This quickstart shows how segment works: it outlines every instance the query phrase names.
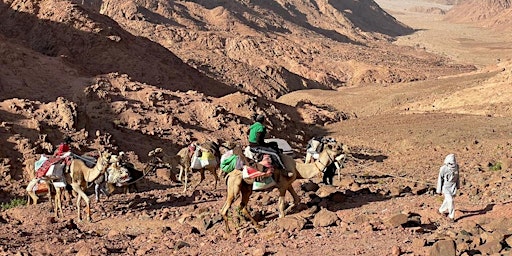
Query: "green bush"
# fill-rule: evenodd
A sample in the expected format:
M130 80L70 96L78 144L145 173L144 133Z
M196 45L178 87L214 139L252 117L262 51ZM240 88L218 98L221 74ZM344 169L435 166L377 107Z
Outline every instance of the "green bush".
M502 169L502 166L501 162L497 162L494 164L489 166L489 169L492 171L498 171Z
M20 198L14 198L8 203L2 203L0 206L3 211L7 210L8 209L16 207L21 205L25 205L27 203L26 199Z

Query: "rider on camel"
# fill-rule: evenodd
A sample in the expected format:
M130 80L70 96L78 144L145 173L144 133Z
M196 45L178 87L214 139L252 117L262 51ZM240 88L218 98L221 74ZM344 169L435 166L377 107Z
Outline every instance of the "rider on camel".
M65 153L70 151L70 147L69 145L72 141L71 137L67 136L66 136L64 140L58 147L58 148L54 154L54 157L59 157L61 156Z
M286 172L284 175L289 177L293 176L293 173L289 172L286 169L280 158L281 151L278 146L276 142L267 143L264 141L267 131L265 125L265 115L260 114L255 117L255 121L250 127L248 133L248 137L249 145L251 149L261 149L265 150L264 154L268 154L274 156L277 166L282 170Z

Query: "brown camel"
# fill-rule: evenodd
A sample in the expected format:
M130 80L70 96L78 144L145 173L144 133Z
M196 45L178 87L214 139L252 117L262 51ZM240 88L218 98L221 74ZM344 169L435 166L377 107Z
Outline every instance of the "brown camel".
M70 166L70 173L69 173L71 184L72 189L78 194L77 201L77 206L78 220L81 221L81 213L80 204L82 199L86 202L86 212L87 220L90 221L91 220L90 213L90 201L84 191L87 182L92 182L96 179L101 175L104 174L109 163L109 159L112 154L107 151L99 153L99 157L94 167L90 168L80 159L73 159Z
M300 203L300 199L292 186L293 181L297 179L309 179L320 173L324 169L333 162L337 155L341 154L347 148L340 143L327 145L316 162L307 164L295 161L292 157L282 154L281 158L288 171L293 173L293 177L283 176L279 170L274 170L273 177L277 185L279 192L279 218L285 217L285 195L287 190L293 196L293 202L288 209L292 208L296 205ZM239 209L256 227L260 227L256 220L251 216L246 207L253 191L252 186L253 180L243 179L241 170L235 170L226 175L227 189L227 194L226 201L220 212L223 217L225 223L226 231L230 232L227 213L239 193L242 195L241 201ZM239 146L234 149L234 154L238 155L246 163L248 163Z
M178 178L179 181L182 181L182 175L184 179L184 188L183 192L186 192L188 185L188 174L192 173L191 162L193 154L191 154L189 148L185 147L180 150L176 155L170 156L164 156L163 160L169 168L178 167L180 170ZM207 152L212 154L215 156L217 164L214 166L210 166L203 168L197 169L200 173L200 179L198 183L194 185L192 190L195 190L205 178L205 170L207 170L215 177L215 183L214 188L216 190L219 179L217 172L220 165L219 160L220 156L218 144L213 142L206 142L200 145L195 145L203 152Z

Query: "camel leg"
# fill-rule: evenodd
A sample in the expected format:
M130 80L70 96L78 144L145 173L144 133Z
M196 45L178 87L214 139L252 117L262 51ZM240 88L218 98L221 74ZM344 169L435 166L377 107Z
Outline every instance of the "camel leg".
M53 186L51 182L47 181L45 181L46 187L47 185L48 193L47 191L48 198L50 202L50 205L55 204L55 199L52 195L52 189L56 189Z
M279 218L281 218L285 217L285 196L287 189L285 188L279 188L279 203L278 201L279 209Z
M240 192L242 184L242 181L235 176L231 175L227 177L227 183L226 181L227 189L227 195L226 200L223 206L220 211L220 213L223 218L225 224L226 232L230 233L229 223L228 216L227 214L232 204Z
M27 205L30 205L30 199L32 199L33 205L36 205L38 200L38 197L34 191L27 191L28 195Z
M62 218L63 216L62 207L61 196L62 196L61 192L61 188L54 187L55 191L54 206L54 214L55 218L58 218L59 216L59 211Z
M212 167L214 168L210 169L210 171L214 177L215 179L214 189L216 189L219 181L219 177L217 173L217 169L216 167Z
M197 187L201 184L204 179L205 181L205 168L203 168L199 170L200 172L200 179L198 183L194 186L193 185L193 190L195 191Z
M289 211L294 207L300 204L300 198L296 192L291 185L290 185L287 190L288 191L289 191L293 198L293 202L285 211L285 213ZM283 196L283 200L284 202L284 198Z
M179 167L180 171L178 176L178 180L181 181L182 181L182 176L185 171L183 166L180 165Z
M233 187L231 191L229 187L228 190L228 192L226 200L220 212L223 218L225 224L226 232L230 234L230 230L229 226L227 213L231 206L236 196L240 191L239 187Z
M81 189L79 184L74 183L72 186L73 190L78 194L77 200L77 204L78 220L81 221L81 215L80 202L82 198L84 200L86 204L86 208L87 220L90 221L90 216L89 199L85 193Z
M188 172L186 168L182 169L184 170L184 187L183 192L186 192L188 183ZM181 171L180 173L180 178L181 176ZM189 168L188 170L190 170ZM181 181L181 178L180 179Z
M249 218L252 224L257 228L261 228L261 224L260 226L258 223L251 215L248 211L247 208L248 202L252 193L252 186L243 186L243 184L242 183L241 191L242 195L241 202L239 208L241 211L245 216L245 217Z
M29 193L29 197L32 199L33 205L36 205L38 201L38 197L39 198L36 194L36 193L32 191L30 192ZM30 203L29 201L28 203Z
M64 189L63 188L59 188L58 197L59 199L58 206L61 217L64 217L62 207L62 201L63 193L62 193Z
M30 205L30 199L32 199L34 205L37 204L38 198L38 197L34 191L33 190L34 187L37 183L38 182L37 179L32 179L27 186L26 190L29 196L27 201L27 205Z

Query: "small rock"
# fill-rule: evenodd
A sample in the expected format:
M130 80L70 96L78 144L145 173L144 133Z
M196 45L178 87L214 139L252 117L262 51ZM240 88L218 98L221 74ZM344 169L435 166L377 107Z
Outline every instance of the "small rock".
M112 240L113 240L118 236L120 235L120 232L116 230L110 230L107 235L107 239Z
M391 251L391 255L394 256L398 256L402 254L401 249L399 246L396 245L392 247Z
M254 249L254 251L252 253L253 256L263 256L267 253L266 252L265 248L261 247Z

